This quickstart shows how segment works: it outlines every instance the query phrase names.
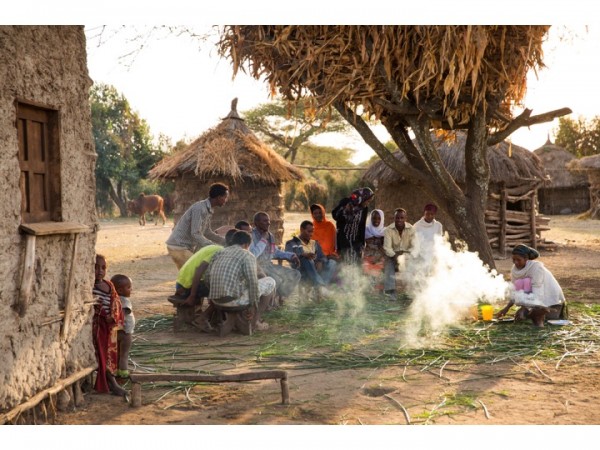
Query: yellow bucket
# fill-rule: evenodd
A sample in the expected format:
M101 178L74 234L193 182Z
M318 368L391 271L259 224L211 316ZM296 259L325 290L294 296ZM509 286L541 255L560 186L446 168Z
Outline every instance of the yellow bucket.
M494 309L492 305L482 305L481 307L481 311L482 319L485 321L490 321L493 319Z

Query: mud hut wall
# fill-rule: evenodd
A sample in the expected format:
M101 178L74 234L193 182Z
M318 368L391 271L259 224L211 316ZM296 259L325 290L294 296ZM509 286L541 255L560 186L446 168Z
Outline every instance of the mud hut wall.
M175 223L181 216L193 203L207 198L210 185L216 182L220 182L229 186L230 190L229 198L226 205L215 209L211 224L213 230L225 225L234 226L239 220L245 220L252 224L254 214L259 211L264 211L269 214L271 222L270 230L274 235L278 244L281 244L283 236L284 210L284 200L281 183L274 185L269 185L258 183L248 179L234 183L231 179L222 177L203 180L191 174L185 174L175 181L175 202L174 217Z
M590 189L586 186L578 186L580 187L558 188L543 188L538 190L539 209L542 214L556 215L561 214L565 211L570 214L581 213L587 211L590 207Z
M590 217L593 219L600 219L600 169L592 170L588 170L588 177L590 184Z
M96 235L92 232L80 235L74 268L73 313L69 332L63 341L59 336L72 247L70 235L37 236L36 241L35 271L29 308L21 318L13 308L18 296L24 253L24 237L18 231L21 219L20 169L18 159L18 140L16 126L16 99L51 106L59 111L60 172L61 186L60 211L62 220L84 224L94 230L96 225L94 168L96 155L93 146L89 100L90 79L87 70L84 30L79 26L0 26L0 142L0 180L2 200L0 204L0 243L4 254L0 261L0 402L0 411L9 409L53 384L59 379L95 363L91 334L90 309Z

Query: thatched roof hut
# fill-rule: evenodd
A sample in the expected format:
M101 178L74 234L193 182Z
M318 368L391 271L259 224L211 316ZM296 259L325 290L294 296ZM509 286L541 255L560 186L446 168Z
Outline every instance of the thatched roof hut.
M584 174L587 174L590 186L589 185L590 197L590 206L589 213L591 218L596 219L600 219L600 154L577 159L573 159L567 166L569 170Z
M590 205L589 192L589 184L585 174L568 171L566 165L576 157L563 148L551 143L549 139L544 145L533 152L542 160L548 180L538 189L539 209L544 214L563 214L580 213L588 210Z
M280 242L283 234L283 182L304 179L301 171L289 163L255 136L237 112L237 99L233 99L230 112L218 126L208 130L184 149L162 160L149 173L150 179L175 180L175 204L174 215L176 220L195 202L207 197L210 184L217 182L222 182L230 186L230 198L225 207L216 209L212 222L213 229L225 225L233 225L240 220L250 221L256 211L265 211L271 216L271 230Z
M491 245L502 253L516 243L529 242L535 246L545 245L541 240L540 232L547 229L548 219L537 216L536 199L537 188L544 180L543 166L539 158L529 151L512 143L502 142L488 148L488 159L490 167L490 177L486 218L486 225ZM410 222L416 222L421 216L424 205L433 201L425 192L394 171L382 161L377 161L367 171L363 177L365 181L372 183L377 189L373 207L383 209L387 223L391 223L394 209L401 207L407 209ZM442 161L459 186L464 186L466 173L464 149L466 134L458 131L455 139L434 138ZM456 229L443 205L438 205L440 209L437 216L452 237L457 236ZM402 152L396 152L395 157L406 163L406 158Z

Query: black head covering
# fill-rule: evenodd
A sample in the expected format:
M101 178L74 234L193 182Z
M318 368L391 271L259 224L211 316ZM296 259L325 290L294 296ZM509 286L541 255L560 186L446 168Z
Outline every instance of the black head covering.
M523 244L519 244L513 248L512 253L513 254L519 255L525 257L530 260L533 260L539 257L540 255L538 251L534 249Z

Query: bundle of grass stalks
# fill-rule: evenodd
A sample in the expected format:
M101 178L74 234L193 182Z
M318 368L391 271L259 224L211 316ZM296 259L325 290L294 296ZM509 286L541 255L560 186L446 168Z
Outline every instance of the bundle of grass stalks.
M529 322L513 324L496 324L480 322L465 322L450 328L444 334L433 336L424 328L419 344L407 342L403 332L410 317L406 308L383 299L370 298L360 313L343 312L334 301L317 304L293 303L266 315L266 319L271 325L270 331L252 336L207 342L196 341L153 343L152 338L135 340L131 355L137 370L193 373L219 371L241 367L267 369L281 368L300 370L338 370L397 366L413 368L418 371L470 371L475 366L493 365L502 362L518 365L530 361L544 361L557 367L574 362L597 364L597 356L600 349L600 305L570 304L573 326L536 328ZM157 322L157 317L142 320L136 331L153 329L150 325Z
M367 113L381 119L383 115L394 113L417 115L424 114L450 128L467 123L471 115L480 108L491 108L495 115L491 124L500 126L511 119L510 106L521 101L526 91L526 75L529 69L542 67L542 41L550 26L335 26L331 25L297 26L271 25L267 26L224 26L218 46L220 54L232 61L234 73L242 69L257 79L265 76L273 94L277 91L290 100L313 94L323 108L339 102L355 108L361 104Z

